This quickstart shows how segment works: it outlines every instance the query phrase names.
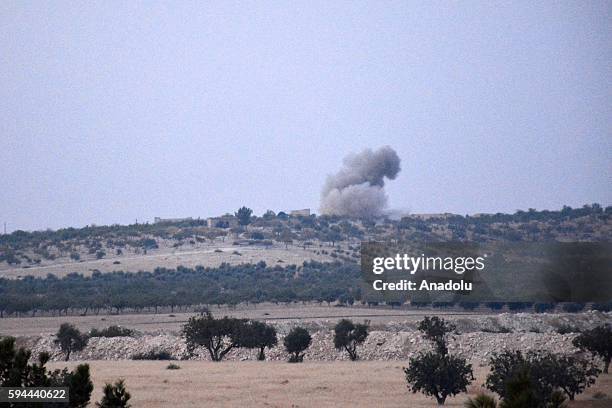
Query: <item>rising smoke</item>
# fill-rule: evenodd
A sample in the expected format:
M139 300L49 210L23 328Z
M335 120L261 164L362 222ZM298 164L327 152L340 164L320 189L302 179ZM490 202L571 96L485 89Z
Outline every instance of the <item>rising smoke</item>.
M322 214L348 216L363 218L376 217L382 215L387 203L387 196L384 190L385 177L393 181L400 170L400 160L396 152L390 146L385 146L377 150L367 149L358 154L352 154L345 157L341 170L334 175L328 176L322 192L320 210Z

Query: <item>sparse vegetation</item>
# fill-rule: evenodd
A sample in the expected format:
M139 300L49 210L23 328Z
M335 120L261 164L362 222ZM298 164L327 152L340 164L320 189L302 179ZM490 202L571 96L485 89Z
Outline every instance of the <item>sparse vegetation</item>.
M177 360L170 353L164 350L150 350L152 351L143 352L132 355L132 360Z
M122 327L115 325L113 325L106 328L100 330L96 329L91 329L89 333L89 337L130 337L134 335L134 331L130 329Z

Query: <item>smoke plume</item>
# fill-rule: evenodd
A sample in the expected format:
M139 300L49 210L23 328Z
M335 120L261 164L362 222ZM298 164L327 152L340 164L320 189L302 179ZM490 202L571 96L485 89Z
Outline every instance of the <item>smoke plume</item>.
M393 180L400 171L400 160L396 152L388 145L375 151L367 149L358 154L352 154L345 157L342 167L338 173L328 176L322 192L320 210L322 214L349 216L363 218L381 216L387 204L387 196L384 190L385 178Z

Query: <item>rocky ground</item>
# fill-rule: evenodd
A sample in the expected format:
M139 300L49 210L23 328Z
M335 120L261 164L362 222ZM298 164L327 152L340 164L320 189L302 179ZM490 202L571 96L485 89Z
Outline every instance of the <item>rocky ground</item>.
M452 335L449 342L449 351L479 364L486 364L492 353L506 349L535 350L547 350L562 354L578 352L571 343L577 332L563 334L557 333L561 327L583 330L612 322L612 313L587 312L579 314L504 314L485 316L450 316L445 318L457 325L457 334ZM209 359L207 351L203 348L196 351L195 355L189 356L185 343L178 332L159 331L155 332L136 333L133 337L91 338L85 349L72 355L72 360L114 360L131 359L135 354L153 351L165 351L177 359ZM417 319L401 321L393 321L372 326L369 337L359 349L360 358L364 360L406 360L414 354L432 347L416 329ZM311 332L313 339L304 359L319 361L347 360L346 354L333 348L333 326L336 320L323 320L304 324ZM53 360L62 360L63 356L50 334L20 338L19 343L32 349L35 355L42 351L50 352ZM282 348L282 338L298 321L273 322L279 334L279 345L267 351L267 359L272 360L285 360L289 358ZM225 357L229 360L255 360L256 350L235 349Z

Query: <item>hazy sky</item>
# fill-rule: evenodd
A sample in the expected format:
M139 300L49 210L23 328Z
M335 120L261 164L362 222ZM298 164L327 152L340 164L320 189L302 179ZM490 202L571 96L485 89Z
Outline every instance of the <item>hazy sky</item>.
M401 174L387 186L391 207L417 212L504 212L533 207L539 209L591 203L612 204L612 2L466 2L312 2L239 2L11 1L0 1L0 222L7 221L9 231L153 220L154 216L168 217L217 215L247 204L260 214L267 209L317 208L325 176L339 169L343 155L368 147L393 146L403 161Z

